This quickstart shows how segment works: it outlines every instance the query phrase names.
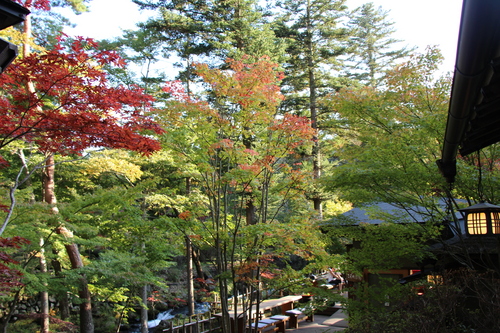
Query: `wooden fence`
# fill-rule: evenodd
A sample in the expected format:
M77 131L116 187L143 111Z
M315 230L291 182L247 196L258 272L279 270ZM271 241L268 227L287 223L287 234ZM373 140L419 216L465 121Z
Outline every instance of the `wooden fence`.
M214 317L212 312L207 312L207 313L195 315L190 317L182 318L174 318L168 321L168 328L162 330L162 332L177 333L204 333L217 332L221 329L218 317Z
M162 330L162 332L175 333L202 333L219 332L221 328L220 323L220 318L215 317L213 314L221 312L221 301L217 298L217 294L215 294L214 299L211 303L211 311L202 314L198 314L190 317L178 318L174 318L168 321L168 328ZM237 295L239 305L243 301L247 300L250 294ZM235 299L234 297L228 300L229 310L234 310L235 303Z

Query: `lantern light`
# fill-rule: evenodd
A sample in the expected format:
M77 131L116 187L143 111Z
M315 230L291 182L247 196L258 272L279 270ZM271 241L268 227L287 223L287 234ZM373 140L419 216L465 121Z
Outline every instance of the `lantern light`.
M472 236L481 235L500 235L500 206L482 202L472 206L458 210L465 213L465 225L467 234Z

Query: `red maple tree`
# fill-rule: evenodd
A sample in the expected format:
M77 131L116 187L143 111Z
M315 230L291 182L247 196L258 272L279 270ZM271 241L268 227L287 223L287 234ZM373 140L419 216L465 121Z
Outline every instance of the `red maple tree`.
M11 288L17 287L21 285L20 281L23 274L18 270L8 265L19 263L12 259L12 258L9 254L4 251L0 251L0 295L8 294L11 290ZM29 242L25 239L20 237L7 238L0 237L0 248L19 248L21 244L25 244Z
M0 86L3 92L0 98L0 148L18 139L37 144L40 150L49 153L81 153L85 148L96 147L122 148L148 154L161 148L159 142L143 133L159 133L163 131L147 114L151 107L152 97L146 94L138 86L110 86L106 74L101 68L106 65L123 66L124 62L116 52L98 50L96 43L90 39L78 38L71 43L70 52L66 52L61 43L52 50L41 54L32 53L28 57L16 60L0 78Z
M103 66L123 66L124 62L117 53L98 49L98 45L91 39L77 38L65 48L63 39L51 50L45 52L28 54L24 57L13 62L0 78L0 149L17 140L32 143L47 157L44 173L44 201L53 206L56 202L53 188L54 170L53 154L80 154L86 149L94 147L120 148L148 154L161 148L159 142L151 136L163 132L160 126L155 123L149 115L152 105L153 98L137 86L111 86ZM79 296L83 301L80 305L80 332L93 332L94 328L92 319L91 298L84 275L82 275ZM77 245L71 242L72 234L62 225L57 231L69 239L65 245L73 268L78 268L83 266ZM17 271L6 266L4 270L0 268L0 283L2 276L15 276ZM0 156L0 166L4 167L9 164ZM48 321L43 326L42 332L48 331ZM2 230L8 224L8 217L2 225ZM43 313L44 319L48 318L47 313ZM4 257L4 262L10 258Z
M50 0L12 0L15 2L25 7L30 9L32 8L44 10L50 10Z

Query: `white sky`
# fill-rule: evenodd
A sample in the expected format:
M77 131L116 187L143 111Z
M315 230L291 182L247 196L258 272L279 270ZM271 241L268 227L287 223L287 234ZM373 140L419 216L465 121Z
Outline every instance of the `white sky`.
M376 7L380 6L385 10L389 10L389 19L395 23L396 32L393 37L404 41L403 45L418 46L418 51L423 52L428 45L438 45L446 59L441 69L444 72L453 70L455 59L461 11L462 1L458 0L421 0L417 1L407 0L372 0ZM89 6L91 11L77 16L68 11L64 14L71 18L72 22L77 25L75 29L68 29L65 33L100 39L106 39L120 36L122 29L135 29L135 23L146 20L148 13L139 11L137 6L130 0L92 0ZM365 0L347 0L348 8L353 9L369 1Z
M428 45L432 46L436 45L440 48L445 59L441 69L443 72L452 71L455 65L457 44L461 14L462 5L462 1L458 0L421 0L417 1L409 0L374 0L370 1L362 0L347 0L348 7L353 9L367 2L373 2L376 7L380 6L385 10L389 11L388 18L395 23L393 27L396 31L393 36L396 39L405 41L404 45L413 46L417 46L419 52L423 52Z

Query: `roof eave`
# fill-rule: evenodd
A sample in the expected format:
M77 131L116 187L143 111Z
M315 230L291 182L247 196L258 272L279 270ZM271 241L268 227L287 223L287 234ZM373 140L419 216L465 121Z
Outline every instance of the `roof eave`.
M442 158L437 162L441 172L448 182L453 182L456 175L456 158L459 147L462 143L471 118L474 112L474 107L481 102L481 88L487 85L493 74L493 70L491 64L492 60L500 56L500 22L498 14L500 10L500 1L494 0L464 0L463 4L455 67L450 99L447 123L442 151Z

